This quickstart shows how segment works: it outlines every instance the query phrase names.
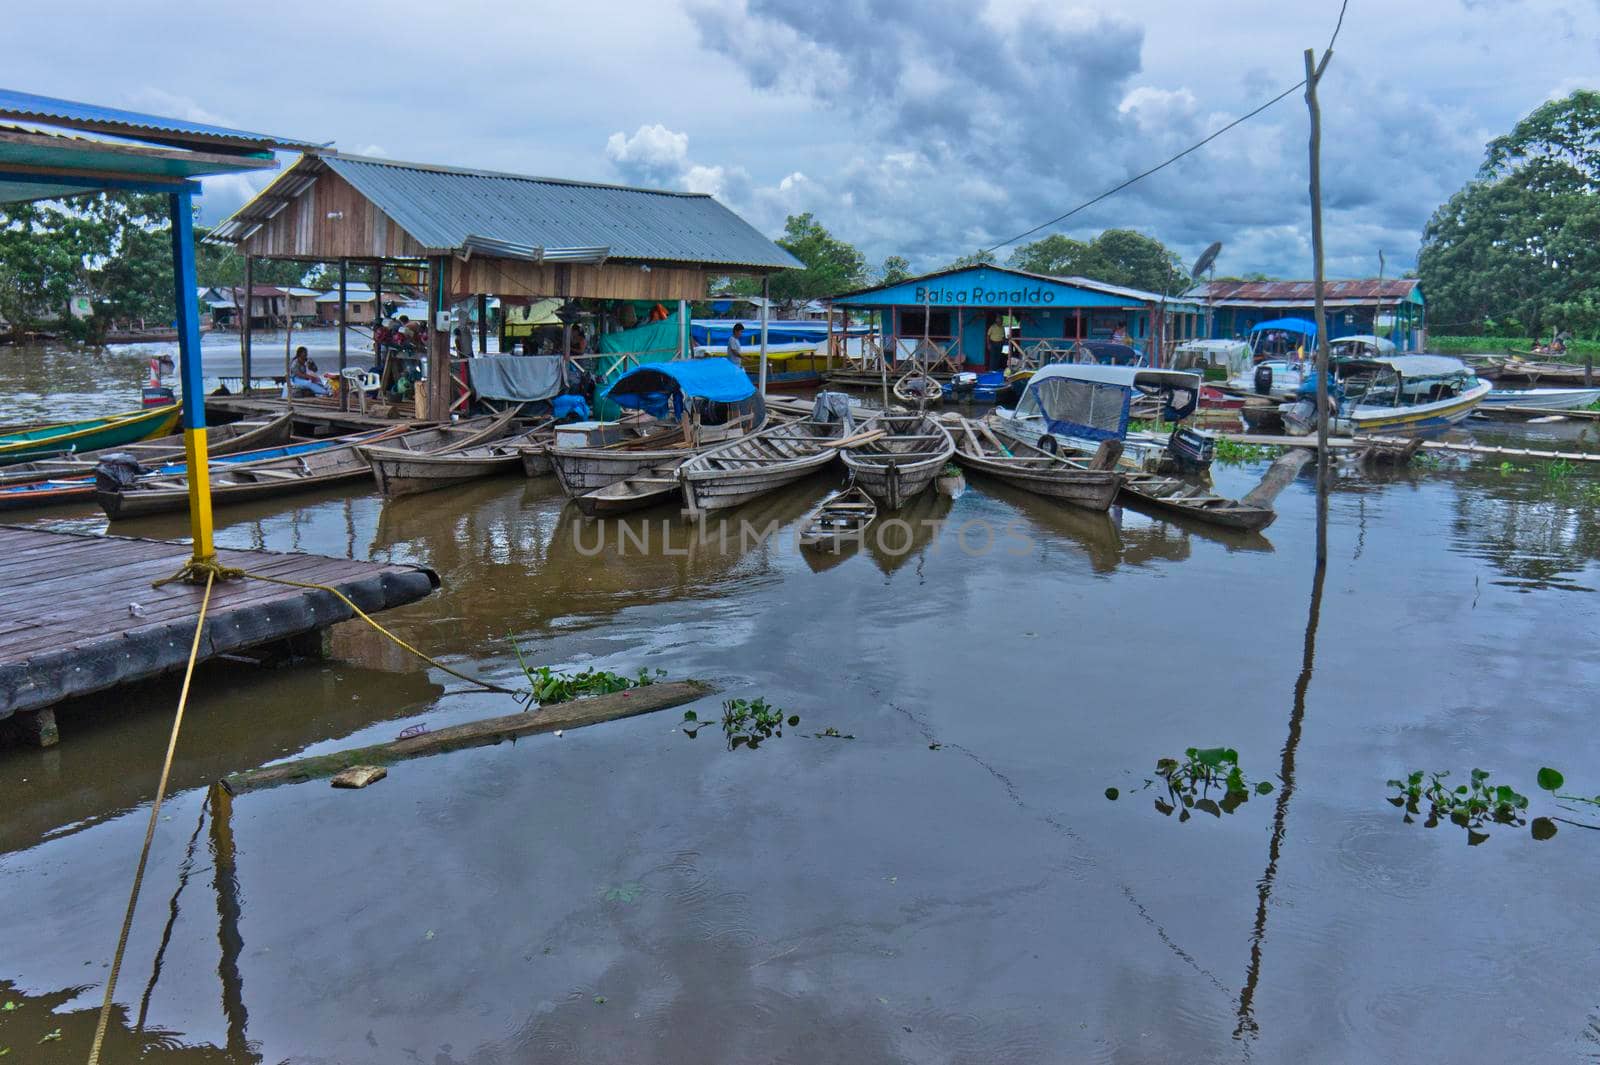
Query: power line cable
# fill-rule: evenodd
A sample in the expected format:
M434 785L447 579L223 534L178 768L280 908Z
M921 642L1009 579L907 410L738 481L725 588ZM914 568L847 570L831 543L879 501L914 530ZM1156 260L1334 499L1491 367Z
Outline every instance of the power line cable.
M1018 242L1044 229L1052 227L1116 194L1193 153L1239 125L1260 114L1306 85L1303 79L1256 108L1223 126L1201 140L1160 163L1127 179L1110 189L1060 215L986 249L989 254ZM1349 0L1343 0L1335 27L1326 51L1331 52L1341 30Z

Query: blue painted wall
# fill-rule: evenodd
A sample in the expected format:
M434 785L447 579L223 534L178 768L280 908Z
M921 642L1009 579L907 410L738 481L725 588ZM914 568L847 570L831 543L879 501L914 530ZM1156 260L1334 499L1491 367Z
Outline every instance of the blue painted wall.
M839 306L860 307L904 306L919 307L925 304L936 309L975 308L981 309L1091 307L1127 306L1129 299L990 267L975 267L936 277L912 280L866 292L836 301Z

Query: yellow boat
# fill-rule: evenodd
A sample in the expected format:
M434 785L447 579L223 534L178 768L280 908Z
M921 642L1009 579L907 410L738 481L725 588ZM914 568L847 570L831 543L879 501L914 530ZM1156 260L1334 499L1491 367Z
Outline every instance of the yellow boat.
M0 435L0 465L49 456L99 450L120 446L153 437L172 434L180 416L180 407L174 404L104 417L41 426Z

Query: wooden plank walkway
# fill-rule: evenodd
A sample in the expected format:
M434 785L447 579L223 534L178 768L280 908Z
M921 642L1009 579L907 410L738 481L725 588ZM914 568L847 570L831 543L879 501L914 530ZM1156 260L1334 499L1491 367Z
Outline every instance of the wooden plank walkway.
M412 425L431 424L417 422L412 416L412 405L369 404L369 413L363 415L358 410L340 411L335 401L310 399L296 399L292 407L297 427L313 427L320 435L339 434L402 424ZM281 397L206 396L208 420L222 421L228 418L251 418L281 414L287 407ZM379 413L394 411L393 417Z
M0 525L0 580L7 592L0 606L0 719L182 668L188 657L204 586L177 583L154 589L151 582L178 572L192 551L187 544L136 538L74 534ZM202 660L316 631L353 617L351 610L330 593L249 580L233 580L215 586L201 645ZM438 576L423 568L274 552L222 550L217 553L221 564L273 577L335 586L366 612L375 612L422 599L438 586Z

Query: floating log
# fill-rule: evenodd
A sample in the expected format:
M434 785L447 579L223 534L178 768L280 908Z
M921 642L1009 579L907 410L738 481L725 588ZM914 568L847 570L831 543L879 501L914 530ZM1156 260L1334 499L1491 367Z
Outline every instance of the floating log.
M383 767L403 760L474 747L493 745L522 736L581 727L683 705L716 691L712 685L696 680L657 683L624 691L555 704L529 711L452 726L385 743L281 763L233 774L223 779L223 785L235 794L281 785L331 777L355 766Z
M1245 495L1239 502L1248 506L1270 508L1281 491L1296 478L1300 471L1312 458L1312 452L1305 449L1294 449L1279 456L1271 465L1255 488Z

